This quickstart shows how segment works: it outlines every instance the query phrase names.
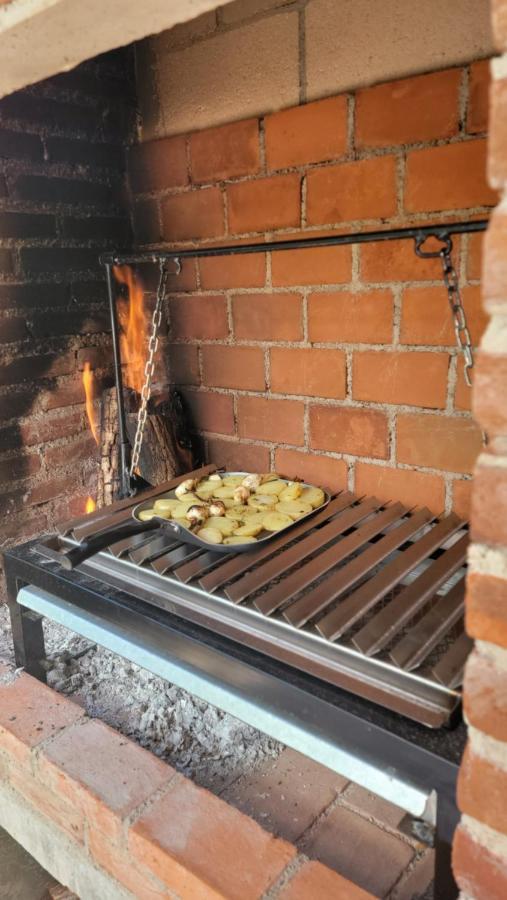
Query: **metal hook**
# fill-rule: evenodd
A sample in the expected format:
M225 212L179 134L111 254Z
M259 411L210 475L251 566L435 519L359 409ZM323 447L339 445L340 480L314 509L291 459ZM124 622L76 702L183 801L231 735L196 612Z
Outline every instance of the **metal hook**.
M453 247L453 242L448 232L435 233L429 234L421 234L415 238L415 252L418 257L423 258L438 258L445 254L451 254ZM436 251L426 251L422 249L426 241L431 238L434 238L442 242L444 246Z

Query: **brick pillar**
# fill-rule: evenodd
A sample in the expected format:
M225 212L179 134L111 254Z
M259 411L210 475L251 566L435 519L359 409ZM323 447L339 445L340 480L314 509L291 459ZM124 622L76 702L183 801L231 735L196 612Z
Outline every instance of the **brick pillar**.
M454 870L461 889L468 898L496 900L507 897L507 482L507 0L491 0L496 46L502 55L492 63L493 79L490 96L490 137L488 166L490 184L499 189L501 198L487 234L483 280L483 303L491 319L482 339L474 386L474 414L490 439L487 448L480 456L476 468L472 497L470 567L467 596L467 630L477 643L467 665L464 700L465 712L469 727L469 738L458 786L458 802L463 815L454 844Z

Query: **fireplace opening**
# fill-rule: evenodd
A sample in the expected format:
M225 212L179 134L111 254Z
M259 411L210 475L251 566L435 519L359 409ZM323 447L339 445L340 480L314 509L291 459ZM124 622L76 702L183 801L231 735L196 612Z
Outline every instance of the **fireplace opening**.
M385 15L396 15L400 30L387 29L370 2L336 13L325 0L259 3L236 0L168 30L136 24L136 42L92 58L59 75L59 63L26 86L0 100L0 486L8 590L17 662L44 680L46 660L37 617L57 611L43 591L72 606L74 629L85 614L84 582L102 585L92 609L114 631L102 602L121 609L121 628L134 619L147 649L155 653L153 622L167 614L177 620L181 645L198 643L208 679L225 677L212 652L264 672L263 690L283 684L284 723L299 690L333 708L339 696L362 725L371 717L397 755L406 729L418 776L426 769L422 753L438 747L441 822L428 796L415 816L416 801L406 811L436 829L446 854L455 823L454 782L466 734L461 711L463 672L473 644L464 620L473 472L479 458L480 484L498 472L490 462L502 453L482 360L497 349L488 314L502 317L498 301L482 306L482 243L502 178L487 173L491 41L488 4L461 4L453 27L433 2L433 19L392 0ZM195 473L206 480L213 472L271 474L325 489L329 505L249 553L221 557L216 547L191 546L180 531L131 534L137 501L155 499ZM315 736L322 724L310 716L297 724ZM481 555L471 580L492 574ZM121 636L138 665L132 634ZM482 529L496 544L496 526ZM472 412L490 403L478 422Z

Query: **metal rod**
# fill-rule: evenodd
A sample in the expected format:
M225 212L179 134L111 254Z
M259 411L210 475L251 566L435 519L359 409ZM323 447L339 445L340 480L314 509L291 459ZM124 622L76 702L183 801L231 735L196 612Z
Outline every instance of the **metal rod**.
M129 265L140 263L157 262L162 259L175 259L240 255L261 252L268 252L344 245L410 239L417 241L432 236L443 239L452 234L469 233L485 231L488 225L488 220L478 220L474 221L438 224L427 226L409 227L382 231L360 232L311 238L298 238L269 242L207 247L183 250L155 250L139 253L121 253L111 252L100 256L101 262L106 265Z
M114 365L118 412L120 471L120 488L121 498L127 497L131 494L129 473L131 448L127 433L124 400L121 361L121 353L119 339L119 331L113 279L112 266L111 262L105 262L108 293L110 310Z

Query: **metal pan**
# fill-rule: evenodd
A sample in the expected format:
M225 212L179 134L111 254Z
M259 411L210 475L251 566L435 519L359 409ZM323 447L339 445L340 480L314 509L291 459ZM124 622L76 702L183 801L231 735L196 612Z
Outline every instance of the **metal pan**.
M142 533L163 529L177 541L188 543L207 551L220 554L233 554L253 551L285 531L267 532L253 543L227 545L223 544L213 544L202 539L188 528L182 526L173 520L154 515L149 521L140 521L139 513L152 507L155 500L163 497L174 498L176 492L170 491L144 501L133 507L131 514L134 521L110 529L87 539L79 545L64 553L59 554L59 561L63 567L70 570L102 550L117 542ZM316 512L322 510L330 501L331 495L323 489L325 497L324 503L306 515L296 520L298 524ZM248 472L223 472L223 477L234 476L247 476ZM301 482L303 488L315 486ZM281 477L282 481L290 481Z

